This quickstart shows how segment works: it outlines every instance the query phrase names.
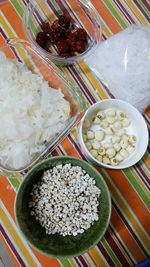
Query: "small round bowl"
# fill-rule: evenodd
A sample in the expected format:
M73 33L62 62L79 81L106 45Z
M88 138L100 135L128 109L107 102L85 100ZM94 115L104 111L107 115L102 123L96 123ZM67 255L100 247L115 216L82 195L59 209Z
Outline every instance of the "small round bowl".
M86 0L75 0L72 4L72 8L66 5L66 1L62 0L60 5L58 2L55 10L49 1L45 5L45 1L39 0L41 1L30 1L25 11L24 15L23 24L23 28L26 36L35 47L42 53L43 53L44 57L49 59L56 64L61 65L67 65L72 64L79 60L83 59L89 55L100 41L101 41L102 31L101 21L100 17L98 13L92 4L92 3ZM55 20L59 18L59 14L60 15L64 14L68 16L75 29L79 28L83 28L87 31L88 37L88 42L86 48L84 52L78 55L70 57L62 57L58 56L54 46L51 46L52 50L52 53L50 53L45 50L36 43L36 37L38 32L41 31L41 24L45 21L49 22L51 26Z
M48 256L56 258L57 257L73 257L84 253L96 245L103 236L107 229L110 220L111 210L111 200L109 191L105 182L99 172L89 164L85 161L74 157L64 156L66 157L54 157L41 162L31 169L24 178L18 190L15 201L15 216L17 224L20 230L24 237L30 245L40 252ZM83 234L79 234L76 236L66 236L64 237L58 234L50 235L46 234L45 230L30 214L30 210L28 206L30 199L30 194L32 187L40 178L45 170L49 169L55 166L61 164L63 165L70 162L72 166L79 166L83 168L90 176L94 178L96 182L96 186L101 189L101 194L99 198L99 204L98 213L99 219L87 230Z
M81 149L83 153L89 161L98 165L102 166L106 168L117 169L122 169L130 167L137 163L143 156L146 151L148 144L148 131L147 126L143 117L139 111L134 107L130 104L124 101L116 99L106 99L108 100L103 100L93 105L87 110L82 118L81 122L80 122L78 134L78 139ZM135 135L137 138L137 140L135 144L135 149L133 153L131 154L125 159L117 165L111 165L105 164L99 161L95 158L92 155L87 148L83 140L83 132L84 134L83 125L85 118L87 118L91 121L94 115L100 110L105 110L110 109L112 108L116 110L124 112L127 117L131 120L131 124L126 128L127 134L131 135Z

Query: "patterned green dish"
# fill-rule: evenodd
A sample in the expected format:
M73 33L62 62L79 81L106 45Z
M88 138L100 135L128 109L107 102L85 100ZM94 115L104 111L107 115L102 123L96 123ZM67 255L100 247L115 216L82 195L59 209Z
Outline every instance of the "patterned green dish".
M63 257L73 257L84 253L96 245L103 236L107 229L110 220L111 210L111 200L109 191L105 182L99 172L88 163L80 159L73 157L66 156L64 157L54 157L41 162L34 167L28 172L20 186L17 193L15 201L15 216L18 227L28 243L37 250L42 253L48 256L56 258ZM42 174L45 170L53 167L59 164L65 164L70 163L74 166L80 166L92 177L96 180L96 184L101 190L101 194L99 198L100 205L99 206L99 220L95 222L93 226L87 230L83 234L79 234L76 236L68 236L64 237L58 234L51 235L47 235L44 228L42 228L38 222L30 215L30 211L28 207L28 203L30 198L30 194L33 184L40 178Z

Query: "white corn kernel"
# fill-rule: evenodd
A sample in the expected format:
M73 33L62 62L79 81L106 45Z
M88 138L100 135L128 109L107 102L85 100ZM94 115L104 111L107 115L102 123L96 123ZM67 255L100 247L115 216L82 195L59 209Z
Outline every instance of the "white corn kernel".
M120 137L115 135L112 137L111 136L111 141L114 145L114 143L119 143L120 141Z
M111 158L110 162L112 166L115 166L119 164L119 160L115 157L113 158Z
M83 124L83 128L87 128L90 127L90 123L89 119L85 118Z
M105 129L105 134L108 135L113 135L114 133L114 132L113 128L109 127Z
M122 148L125 148L123 149L127 148L128 144L128 141L126 140L121 140L120 144Z
M134 143L138 140L137 139L135 135L131 135L130 137L129 135L129 141L130 143Z
M122 120L125 118L125 114L121 111L119 111L118 113L118 117L121 121Z
M108 123L106 120L105 121L101 121L100 123L100 127L105 129L106 128L107 128L109 124Z
M98 111L96 115L98 118L102 120L105 119L106 116L105 115L104 111Z
M101 141L105 138L104 137L105 134L103 130L98 130L96 131L95 132L95 139L99 141Z
M99 155L95 158L99 161L102 162L102 157L103 156Z
M107 121L109 124L113 124L115 122L115 118L113 116L109 116L107 117Z
M113 118L116 114L115 110L113 109L111 109L107 111L107 115L109 116L113 116Z
M114 146L114 150L115 148L116 152L120 151L121 147L120 143L115 143Z
M93 118L92 121L93 124L100 124L100 120L97 116Z
M132 145L128 145L126 149L130 155L132 153L135 151L135 146Z
M123 158L127 158L129 154L127 150L126 149L122 149L120 150L120 154Z
M125 134L125 130L123 129L121 129L117 131L116 134L116 135L120 137Z
M95 159L98 155L98 151L94 149L93 149L91 150L90 151L91 154Z
M85 145L88 150L91 150L92 148L92 144L90 142L86 142Z
M124 127L128 127L130 124L130 120L128 118L124 118L122 121L123 128Z
M92 141L92 145L93 149L99 149L101 146L101 144L96 140L95 139L93 143Z
M106 156L110 158L114 157L116 153L115 149L112 147L113 148L108 148L106 151Z
M108 157L104 156L102 159L102 162L105 164L110 164L110 159Z
M93 130L88 130L87 133L87 137L89 140L94 139L94 137L95 135Z
M98 154L103 156L104 154L105 156L105 148L101 147L98 149Z
M114 127L118 130L120 130L122 127L122 123L119 121L117 121L114 123Z
M106 149L112 147L112 143L106 142L104 144L104 148Z
M124 157L119 153L117 153L115 157L119 162L123 161Z
M87 140L87 135L86 134L82 134L83 141L86 142Z

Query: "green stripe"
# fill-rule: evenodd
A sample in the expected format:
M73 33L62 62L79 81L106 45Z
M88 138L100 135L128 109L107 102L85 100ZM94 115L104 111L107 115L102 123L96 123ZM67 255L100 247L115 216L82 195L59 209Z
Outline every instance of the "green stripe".
M16 0L10 0L10 1L21 17L23 17L24 10L22 8Z
M123 172L126 176L134 188L137 192L140 197L143 201L145 205L146 205L149 210L150 208L150 200L148 196L146 194L143 189L138 182L134 176L131 172L130 169L121 170L123 171Z
M15 190L17 190L20 184L20 183L17 176L13 173L10 173L6 171L2 170L0 170L3 175L6 176L9 181Z
M68 267L72 267L72 266L69 261L70 260L68 260L64 258L65 259L58 259L63 266Z
M116 267L122 267L122 265L119 261L114 253L106 241L107 240L102 239L101 243L102 243L105 248L107 252L114 262Z
M127 26L123 19L122 19L115 9L112 5L109 0L103 0L103 1L107 7L111 12L115 18L120 24L123 29L127 28Z
M143 3L141 0L138 0L139 5L140 5L148 16L150 16L150 12L147 8Z

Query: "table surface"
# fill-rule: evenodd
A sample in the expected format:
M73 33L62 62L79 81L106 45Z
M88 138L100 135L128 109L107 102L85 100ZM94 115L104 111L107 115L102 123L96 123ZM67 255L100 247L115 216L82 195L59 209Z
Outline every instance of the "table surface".
M120 170L113 170L96 167L103 177L107 184L111 194L112 204L112 211L110 223L108 229L103 238L95 247L83 255L74 258L64 259L53 259L41 254L28 245L19 232L17 228L14 216L14 201L17 189L23 178L24 173L11 173L1 170L0 179L0 238L7 251L14 266L85 266L115 266L125 266L123 267L133 266L144 261L149 258L149 253L150 243L149 239L150 229L150 219L148 211L150 207L149 196L150 160L149 154L150 150L150 145L143 158L134 166L128 169ZM148 0L91 0L101 17L103 28L103 40L104 40L124 29L132 23L148 25L150 22L150 1ZM94 103L110 97L104 87L90 71L86 72L86 67L84 61L71 66L61 68L72 81L79 87L89 106ZM6 38L15 37L26 39L22 28L22 17L25 8L29 0L11 0L0 3L0 45L4 44ZM77 128L75 128L55 150L51 155L72 155L78 157L83 157L77 141ZM47 8L51 8L55 14L58 7L63 5L60 0L47 1ZM150 112L149 111L143 115L150 130ZM64 2L72 7L74 0L69 0Z

